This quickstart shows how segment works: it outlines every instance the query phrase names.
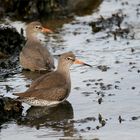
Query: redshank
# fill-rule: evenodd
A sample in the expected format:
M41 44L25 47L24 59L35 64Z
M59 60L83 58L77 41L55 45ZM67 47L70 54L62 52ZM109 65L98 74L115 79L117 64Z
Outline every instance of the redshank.
M48 50L41 42L38 38L37 35L40 33L46 33L44 32L52 33L52 31L48 29L43 27L40 22L35 21L28 24L26 30L27 41L20 54L20 63L21 65L24 69L28 69L32 71L36 71L48 70L48 71L54 68L54 60L52 56Z
M91 67L91 65L89 65L79 60L78 61L73 53L74 52L69 52L65 53L62 53L64 54L60 55L58 63L57 70L46 74L33 81L29 89L26 91L22 93L14 93L14 95L19 96L19 100L28 104L32 106L49 106L57 104L62 102L66 100L66 99L69 95L71 88L70 69L70 67L73 63L78 64L86 65Z

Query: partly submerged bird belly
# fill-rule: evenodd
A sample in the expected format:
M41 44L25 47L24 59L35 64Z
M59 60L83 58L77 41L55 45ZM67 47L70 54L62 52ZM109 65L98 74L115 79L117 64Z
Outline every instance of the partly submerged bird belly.
M37 59L26 56L25 55L22 51L20 54L20 62L21 66L25 69L28 69L32 71L37 71L35 70L40 71L46 71L48 69L50 68L47 68L45 62L44 64L44 60L43 63L40 57L40 59Z
M37 58L32 57L25 55L22 51L20 54L20 64L23 68L24 69L28 69L32 71L52 71L55 67L54 66L54 62L53 64L50 60L50 62L46 60L44 60L42 56L41 56Z
M33 63L30 59L30 57L25 56L25 55L22 51L20 54L20 58L19 56L20 60L20 64L24 69L28 69L32 71L35 71L35 68Z
M32 106L52 106L60 103L63 101L49 101L41 99L36 99L30 98L26 99L28 98L24 99L21 100L21 101L26 103Z

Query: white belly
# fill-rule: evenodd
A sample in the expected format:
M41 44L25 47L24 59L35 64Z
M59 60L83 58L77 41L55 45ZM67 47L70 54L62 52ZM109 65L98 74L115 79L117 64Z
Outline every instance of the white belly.
M62 102L63 101L50 101L44 100L38 99L40 100L32 99L34 100L30 99L25 100L27 99L24 100L22 101L32 106L53 106Z

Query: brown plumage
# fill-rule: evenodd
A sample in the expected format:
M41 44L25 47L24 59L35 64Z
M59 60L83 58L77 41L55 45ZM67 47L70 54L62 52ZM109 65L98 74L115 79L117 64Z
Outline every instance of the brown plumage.
M50 70L54 68L54 61L53 57L50 53L47 48L42 45L40 40L37 38L37 34L43 32L51 32L51 30L47 29L42 26L40 22L32 22L28 24L26 30L27 41L20 54L20 62L21 66L25 69L28 69L32 71L39 70L37 71L46 70Z
M40 77L31 84L30 88L26 91L22 93L17 93L13 94L20 97L18 98L22 101L34 106L43 106L57 104L65 100L68 96L70 92L71 88L70 71L69 69L72 64L75 63L87 65L87 64L84 63L75 59L75 55L71 52L67 52L62 54L59 59L57 70L53 72L48 73Z

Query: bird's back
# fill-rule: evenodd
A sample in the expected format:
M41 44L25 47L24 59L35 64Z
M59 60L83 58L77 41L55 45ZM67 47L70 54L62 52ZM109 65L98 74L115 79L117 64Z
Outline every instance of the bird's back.
M31 71L38 70L45 70L54 68L54 61L53 57L50 53L46 47L42 46L42 44L38 41L34 41L28 40L26 43L24 48L23 48L21 53L20 54L20 62L23 67L23 68L33 70Z
M44 88L46 89L64 86L67 86L65 85L70 86L68 85L67 84L67 82L64 76L60 73L56 71L52 72L51 72L44 75L40 77L34 81L32 83L29 89L28 90L28 91L36 89L40 89Z

